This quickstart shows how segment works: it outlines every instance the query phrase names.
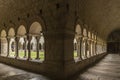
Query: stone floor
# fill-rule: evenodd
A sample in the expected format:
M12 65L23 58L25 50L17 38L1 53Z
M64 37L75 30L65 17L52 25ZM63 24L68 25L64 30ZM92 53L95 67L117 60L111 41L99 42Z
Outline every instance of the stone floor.
M73 80L120 80L120 55L116 54L108 54L106 57L93 67L90 68L83 73L81 74L76 78Z
M46 77L42 75L40 75L33 73L22 70L15 68L9 66L4 64L0 63L0 80L51 80Z
M120 80L120 55L116 54L109 54L97 64L93 67L90 68L83 73L81 74L77 77L72 80ZM40 75L33 73L22 70L12 67L9 66L4 64L0 63L0 80L50 80L50 79L42 75Z

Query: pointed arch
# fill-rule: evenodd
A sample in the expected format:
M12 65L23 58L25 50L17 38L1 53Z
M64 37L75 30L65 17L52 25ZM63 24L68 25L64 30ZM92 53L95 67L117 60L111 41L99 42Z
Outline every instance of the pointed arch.
M83 30L83 35L86 36L87 36L87 29L85 27Z
M22 36L24 36L26 33L26 29L24 25L20 25L19 29L18 27L17 35Z
M15 33L14 28L10 28L8 32L8 36L13 37L15 36Z
M1 37L6 37L7 35L5 30L2 30L1 33Z
M32 23L30 27L29 32L30 34L39 35L40 35L41 31L42 31L42 27L40 23L36 21Z

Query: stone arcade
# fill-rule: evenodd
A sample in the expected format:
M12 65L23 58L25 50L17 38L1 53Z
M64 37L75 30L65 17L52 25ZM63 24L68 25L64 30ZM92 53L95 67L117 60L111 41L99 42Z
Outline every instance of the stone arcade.
M108 64L113 65L113 64L108 61L112 62L119 61L119 57L117 53L120 53L120 4L120 0L1 0L0 3L0 63L0 79L5 80L63 80L109 80L114 79L119 80L118 76L114 76L110 79L107 72L102 74L94 71L94 68L86 71L86 67L87 68L94 64L102 59L103 62L100 63L96 66L103 64L106 69L104 62L109 62ZM95 68L95 71L100 70L106 71L101 68ZM113 70L113 74L115 73L113 69L107 66L111 70ZM79 74L84 71L87 73ZM15 69L19 67L21 69ZM25 69L27 71L21 71ZM116 59L114 61L113 57ZM108 54L113 53L115 54Z

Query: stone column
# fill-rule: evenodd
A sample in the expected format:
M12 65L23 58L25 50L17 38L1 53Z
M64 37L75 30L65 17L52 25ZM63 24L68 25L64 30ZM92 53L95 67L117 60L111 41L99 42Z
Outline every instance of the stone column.
M0 57L1 55L1 37L0 39Z
M15 37L15 42L16 46L14 47L16 47L15 52L15 57L16 59L19 58L19 44L18 46L20 37L15 36L17 37Z
M95 55L97 55L97 42L95 40Z
M92 40L92 56L94 56L94 40Z
M100 51L100 55L102 52L102 43L100 43L100 49L101 47Z
M102 42L102 54L104 51L104 44Z
M8 43L7 52L7 58L9 56L10 52L9 48L10 46L10 39L11 38L7 37L7 45Z
M93 54L95 57L95 41L93 39Z
M98 46L99 54L101 54L101 46L99 42Z
M27 56L27 38L25 36L24 41L24 58L28 57Z
M80 36L80 52L79 59L82 60L82 42L83 38L84 37Z
M99 43L97 41L97 52L99 55Z
M84 48L85 50L84 46L85 48L84 43L84 38L82 38L81 49L81 56L83 60L84 58L84 50L85 52Z
M27 44L28 52L28 59L26 60L31 60L31 42L32 36L31 35L27 35L28 45Z
M85 58L87 58L87 51L88 47L87 42L87 37L83 37L86 39L84 39L85 43Z
M79 37L77 37L76 40L77 43L75 44L74 42L74 48L75 46L74 50L75 49L77 53L77 57L79 57L80 49L80 44Z
M39 52L39 44L40 36L36 36L36 42L37 40L36 48L37 52L36 59L40 59Z
M94 55L96 55L96 41L94 39Z
M89 44L89 57L91 57L91 39L88 40Z

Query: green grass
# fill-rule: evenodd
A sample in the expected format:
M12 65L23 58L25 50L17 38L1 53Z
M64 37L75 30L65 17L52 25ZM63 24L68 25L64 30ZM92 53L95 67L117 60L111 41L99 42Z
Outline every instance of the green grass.
M34 59L36 58L37 53L32 51L31 54L31 58ZM39 56L41 60L44 60L44 52L40 52L39 54L41 54ZM19 51L19 57L22 58L24 57L24 51ZM11 52L10 55L12 57L16 56L15 55L15 52ZM27 58L28 56L28 52L26 56Z
M78 57L77 56L77 51L74 51L74 58Z
M31 58L34 59L36 58L36 54L38 53L32 51L31 54ZM19 51L19 57L22 58L24 57L24 51ZM40 56L39 56L41 60L44 60L44 52L40 52ZM74 52L74 58L78 57L77 56L77 52L75 50ZM10 56L14 57L15 53L16 52L12 52L11 51ZM27 56L25 57L28 57L28 53Z

